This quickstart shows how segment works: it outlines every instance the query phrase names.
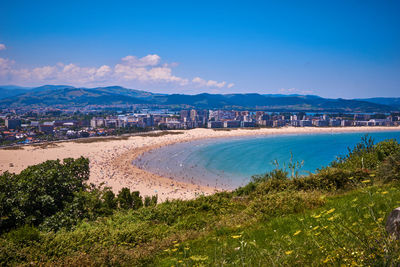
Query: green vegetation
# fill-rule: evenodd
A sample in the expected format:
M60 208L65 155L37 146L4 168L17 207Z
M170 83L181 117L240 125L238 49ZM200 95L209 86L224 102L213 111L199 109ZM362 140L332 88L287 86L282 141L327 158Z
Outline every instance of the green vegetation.
M16 265L41 264L82 266L87 265L215 266L228 265L264 266L277 265L397 265L400 261L400 248L398 242L388 237L384 227L385 220L391 210L400 205L400 145L392 139L376 144L366 136L359 145L350 150L346 157L340 158L327 167L307 176L299 176L297 170L302 163L293 162L264 175L255 176L249 184L232 192L224 192L187 201L175 200L158 204L155 196L142 198L139 193L123 188L116 197L109 189L85 185L89 172L87 159L52 161L30 167L18 175L6 173L0 177L0 210L2 234L0 238L0 265Z

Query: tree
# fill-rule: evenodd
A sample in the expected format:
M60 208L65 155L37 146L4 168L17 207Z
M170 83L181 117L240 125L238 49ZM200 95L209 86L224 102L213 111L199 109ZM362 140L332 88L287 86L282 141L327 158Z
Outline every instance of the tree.
M151 197L150 196L146 196L144 200L144 206L147 207L151 206Z
M143 207L143 200L141 196L140 197L140 192L138 191L133 191L132 194L133 204L133 208L136 210L142 207Z
M112 210L116 209L118 205L117 200L115 198L115 194L109 189L104 192L102 197L104 201L104 205L106 209Z
M129 188L123 187L119 192L117 197L119 205L120 208L125 209L129 209L133 207L133 199Z
M82 157L77 159L67 158L61 164L60 160L50 160L40 164L28 167L19 174L11 174L7 172L0 176L0 232L6 231L12 228L18 227L26 224L36 226L42 223L44 219L51 216L64 209L67 204L72 202L77 192L84 191L86 187L85 183L89 178L89 160Z

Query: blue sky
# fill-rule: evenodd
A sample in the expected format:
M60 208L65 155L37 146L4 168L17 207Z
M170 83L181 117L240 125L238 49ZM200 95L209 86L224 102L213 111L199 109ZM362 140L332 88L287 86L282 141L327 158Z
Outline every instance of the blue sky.
M14 84L26 86L35 86L45 84L68 84L76 86L95 86L118 85L155 92L174 93L227 93L238 92L315 94L326 97L347 98L382 96L400 96L400 0L375 1L186 1L29 1L2 0L0 12L0 84Z

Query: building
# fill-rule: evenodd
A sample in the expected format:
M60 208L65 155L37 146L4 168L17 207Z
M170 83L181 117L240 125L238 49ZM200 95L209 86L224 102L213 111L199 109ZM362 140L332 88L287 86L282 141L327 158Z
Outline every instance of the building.
M207 125L208 128L223 128L224 125L222 121L209 121Z
M343 127L352 126L353 125L353 121L349 120L341 120L341 126Z
M39 125L39 131L45 134L49 134L47 135L53 134L54 128L55 127L51 124L43 124Z
M357 121L357 120L362 121L366 121L370 119L371 117L370 115L366 114L355 114L354 116L354 120Z
M163 128L172 129L181 129L185 127L185 124L179 121L174 120L170 120L170 121L163 123L159 123L159 126Z
M187 110L181 110L180 113L180 117L182 121L185 121L189 119L190 117L190 112Z
M286 123L285 121L281 119L276 119L278 120L274 120L273 123L273 127L283 127L287 124Z
M254 127L256 126L255 122L247 121L241 121L240 124L241 127Z
M341 120L335 119L330 119L329 124L329 126L334 127L340 127L341 125Z
M311 127L312 125L312 121L310 120L300 120L300 127Z
M272 127L273 125L273 121L271 120L260 120L256 123L258 123L258 125L268 127Z
M93 117L95 118L92 118L90 122L90 126L93 128L102 127L105 125L104 118L99 118Z
M190 119L191 121L195 121L197 118L197 111L193 109L190 111Z
M233 121L224 121L223 123L223 127L226 128L237 128L241 127L241 122L236 120L231 120Z
M236 116L236 115L235 111L219 110L215 110L217 111L210 110L209 113L209 120L213 120L214 119L215 121L228 120L234 120Z
M19 119L6 119L5 121L5 125L8 129L12 129L14 130L21 127L21 120Z
M328 127L329 125L329 121L327 120L315 120L313 121L313 125L315 125L317 127Z
M296 127L300 127L300 120L291 120L290 124L292 125L290 126Z
M39 127L39 123L40 125L39 121L31 121L30 126L33 127Z

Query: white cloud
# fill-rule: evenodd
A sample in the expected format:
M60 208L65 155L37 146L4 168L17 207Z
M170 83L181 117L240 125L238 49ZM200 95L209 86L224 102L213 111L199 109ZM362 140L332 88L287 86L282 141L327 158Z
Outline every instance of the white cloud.
M189 85L212 88L230 88L235 84L223 81L207 80L198 77L191 79L177 76L173 72L173 68L179 65L175 62L169 63L161 63L161 57L155 54L150 54L140 58L131 55L121 58L120 62L113 66L103 65L99 67L82 67L77 64L71 63L68 64L60 63L50 66L41 66L28 69L16 68L14 61L0 57L0 83L13 83L26 85L52 83L65 84L69 84L77 86L96 86L116 84L119 85L129 85L133 82L145 85L151 83L158 85L171 85L183 87Z
M9 75L9 74L12 70L12 65L14 65L14 61L8 59L2 58L0 58L0 77L2 76Z
M227 83L225 81L219 82L212 80L208 80L208 81L203 79L199 77L196 77L192 79L192 82L200 86L206 87L217 88L224 88Z
M233 83L229 83L227 86L228 89L232 88L232 86L233 88L235 84Z
M308 94L312 94L315 92L312 90L302 90L295 88L281 88L280 90L279 88L279 93L284 94L304 94L302 95Z
M134 67L138 67L155 66L159 64L161 60L160 56L159 56L155 54L150 54L141 58L137 58L137 57L130 55L127 56L121 59L127 65Z
M5 44L1 44L0 42L0 50L5 50L6 48Z

